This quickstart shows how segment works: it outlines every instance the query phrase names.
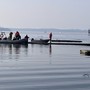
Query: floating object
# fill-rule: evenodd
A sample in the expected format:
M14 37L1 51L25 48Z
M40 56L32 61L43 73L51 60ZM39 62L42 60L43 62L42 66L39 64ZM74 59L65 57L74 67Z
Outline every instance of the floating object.
M85 77L89 77L90 75L87 73L82 75Z
M84 54L90 56L90 50L80 50L80 54Z

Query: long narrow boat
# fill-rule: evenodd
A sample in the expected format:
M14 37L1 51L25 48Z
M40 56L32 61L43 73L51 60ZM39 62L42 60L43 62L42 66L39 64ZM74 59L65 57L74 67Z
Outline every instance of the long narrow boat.
M48 44L49 40L50 39L44 39L36 40L32 39L31 42L28 43L35 44Z
M28 44L28 39L24 38L25 39L15 40L0 40L0 44Z
M83 42L80 40L50 40L53 42Z

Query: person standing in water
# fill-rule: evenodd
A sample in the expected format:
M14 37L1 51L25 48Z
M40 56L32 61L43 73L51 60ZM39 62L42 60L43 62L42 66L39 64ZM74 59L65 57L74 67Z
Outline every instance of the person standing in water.
M52 31L49 35L50 43L51 45L52 35Z

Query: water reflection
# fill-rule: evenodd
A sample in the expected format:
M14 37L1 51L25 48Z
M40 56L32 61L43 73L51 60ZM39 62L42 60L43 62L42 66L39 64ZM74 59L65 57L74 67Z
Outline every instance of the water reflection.
M45 53L45 54L48 53L51 57L52 53L52 46L50 45L41 45L35 44L31 44L31 51L32 53L36 53L37 52L42 54Z
M6 63L6 61L10 62L8 61L14 61L25 62L29 60L30 61L39 61L39 63L41 59L42 63L44 60L44 62L48 61L51 65L52 57L52 46L50 45L36 45L32 44L34 45L30 44L28 45L24 45L10 44L0 44L0 61L1 59L4 63L4 59Z
M27 54L28 50L28 45L24 45L14 44L0 44L0 55L2 59L19 59L19 57L23 55L24 53L24 55Z
M12 54L12 44L8 45L9 50L9 54Z
M51 56L52 52L52 47L50 43L49 48L49 53Z

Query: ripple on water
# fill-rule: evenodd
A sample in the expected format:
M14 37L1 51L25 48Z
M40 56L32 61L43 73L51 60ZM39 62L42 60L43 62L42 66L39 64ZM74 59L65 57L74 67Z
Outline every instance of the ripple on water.
M90 78L83 75L86 73L90 74L90 66L84 65L85 66L81 65L52 65L38 65L34 67L33 65L29 66L25 66L21 65L22 66L5 67L1 67L0 70L0 90L61 90L59 89L64 90L73 90L71 89L80 90L89 90L90 86Z

